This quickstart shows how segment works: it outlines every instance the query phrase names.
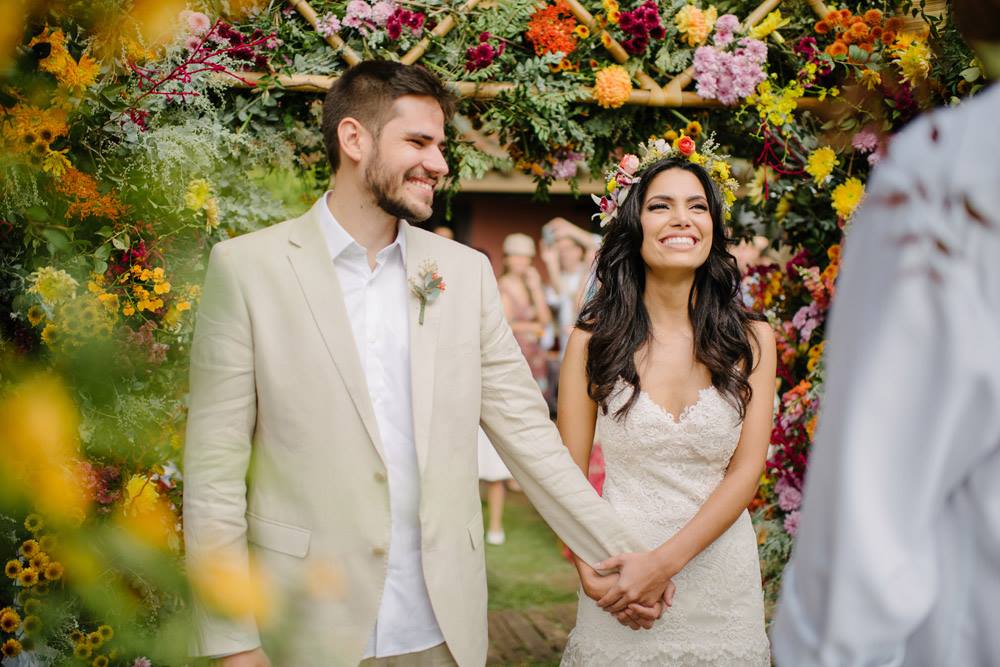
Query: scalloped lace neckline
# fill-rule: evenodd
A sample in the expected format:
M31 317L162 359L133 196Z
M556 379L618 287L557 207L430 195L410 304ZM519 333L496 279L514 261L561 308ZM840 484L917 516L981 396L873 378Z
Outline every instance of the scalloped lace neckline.
M667 418L670 423L676 426L682 425L690 416L704 401L706 395L717 390L713 385L698 390L698 397L695 402L685 407L680 413L679 417L675 417L673 413L658 403L644 390L639 389L640 399L644 399L653 408Z

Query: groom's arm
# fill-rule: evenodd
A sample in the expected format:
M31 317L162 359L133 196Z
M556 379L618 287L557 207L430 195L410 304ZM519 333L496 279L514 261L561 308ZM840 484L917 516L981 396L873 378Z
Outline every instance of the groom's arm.
M623 552L647 551L646 547L627 530L609 504L598 496L561 442L557 429L549 418L548 408L504 317L494 276L488 259L482 258L481 356L482 376L481 424L503 460L544 519L577 555L590 565Z
M253 617L227 618L215 614L197 599L198 585L222 559L236 578L249 576L246 531L246 479L251 453L251 442L256 416L256 394L254 376L252 335L248 310L234 270L234 262L226 243L214 246L209 262L191 351L189 409L184 460L185 477L183 510L187 565L195 589L194 620L197 640L195 655L220 656L234 654L261 646Z

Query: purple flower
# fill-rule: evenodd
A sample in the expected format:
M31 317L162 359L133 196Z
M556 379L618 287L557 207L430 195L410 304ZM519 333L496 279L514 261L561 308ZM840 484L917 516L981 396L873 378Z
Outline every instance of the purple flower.
M852 146L857 150L863 153L871 153L877 150L879 146L879 139L877 134L868 127L856 133L852 139Z
M583 154L570 151L562 159L557 161L553 166L551 172L554 179L570 179L575 177L583 160Z
M815 302L812 302L807 305L800 308L793 317L792 324L799 330L800 334L801 340L807 342L810 338L814 330L819 326L821 322L819 318L820 314L819 308Z
M367 27L372 15L372 7L364 0L351 0L346 7L346 12L343 19L343 25L349 27L364 31Z
M787 515L784 520L784 529L789 535L793 537L796 535L799 525L799 511L795 510Z
M789 485L784 487L778 495L778 505L783 511L790 512L798 510L801 505L802 495L800 491Z
M341 30L342 26L340 21L337 16L332 13L327 13L317 21L316 30L322 35L328 38Z
M740 25L739 19L734 14L725 14L717 19L715 26L714 44L721 47L729 44L734 38L735 31L739 29Z
M766 61L768 52L766 44L760 40L744 37L738 42L746 56L758 64L762 64Z
M867 160L870 166L874 166L880 162L882 155L880 152L877 151L872 153L867 156Z
M398 13L397 5L391 0L380 0L371 7L371 21L381 27L387 27L387 23L390 17Z

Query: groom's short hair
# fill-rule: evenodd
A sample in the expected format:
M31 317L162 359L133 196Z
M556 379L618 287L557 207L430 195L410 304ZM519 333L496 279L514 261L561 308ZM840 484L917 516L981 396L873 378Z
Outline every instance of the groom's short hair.
M337 127L344 118L350 117L359 121L378 138L383 127L391 118L393 102L398 98L408 95L431 97L439 104L447 121L454 114L456 101L454 96L440 79L420 65L406 65L397 62L382 60L367 60L351 67L334 82L326 95L323 108L322 129L327 155L332 171L336 172L340 165L339 142Z

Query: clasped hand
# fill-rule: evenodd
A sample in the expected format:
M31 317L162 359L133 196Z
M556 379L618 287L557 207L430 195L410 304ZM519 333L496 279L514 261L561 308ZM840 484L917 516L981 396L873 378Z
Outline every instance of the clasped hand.
M581 560L576 561L584 592L602 608L612 614L621 623L635 630L651 628L653 624L671 604L676 587L670 576L652 552L642 553L626 553L598 564L600 570L618 570L610 574L602 575Z

